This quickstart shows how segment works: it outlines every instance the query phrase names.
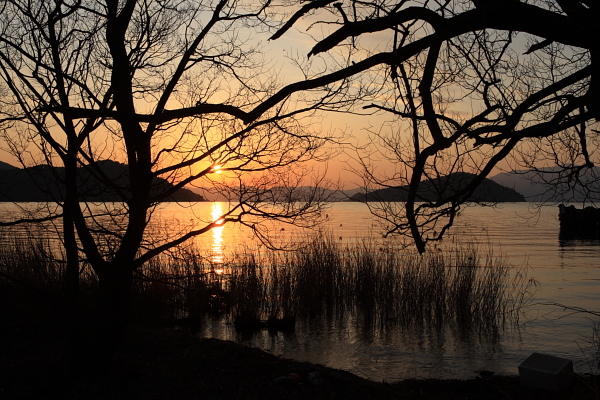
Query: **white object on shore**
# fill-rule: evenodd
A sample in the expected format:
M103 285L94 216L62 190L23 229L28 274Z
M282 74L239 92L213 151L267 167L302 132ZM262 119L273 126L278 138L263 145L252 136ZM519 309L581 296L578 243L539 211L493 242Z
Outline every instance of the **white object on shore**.
M520 379L522 385L534 388L538 388L555 391L559 391L568 387L571 383L574 375L572 361L567 359L539 353L533 353L524 361L518 366Z

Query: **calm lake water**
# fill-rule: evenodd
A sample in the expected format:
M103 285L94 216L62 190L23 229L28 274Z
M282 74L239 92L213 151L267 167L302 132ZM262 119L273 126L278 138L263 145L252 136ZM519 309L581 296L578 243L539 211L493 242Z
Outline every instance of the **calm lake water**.
M446 241L452 240L452 236L464 242L473 241L492 244L495 254L502 254L515 266L528 266L528 274L540 283L534 302L526 309L517 326L510 326L493 338L466 333L458 327L447 327L442 330L423 328L411 331L404 329L394 332L364 332L351 323L341 329L326 322L298 323L294 335L271 335L265 331L250 337L237 334L231 325L218 321L206 324L200 336L231 340L264 349L278 355L347 370L373 380L395 381L408 378L473 378L480 369L503 374L518 374L518 365L533 352L541 352L572 359L577 372L590 372L596 368L588 363L589 340L596 317L587 313L574 312L552 304L557 303L570 307L580 307L593 311L600 311L600 241L559 241L558 207L554 205L537 209L525 203L492 207L474 206L466 208ZM356 203L334 203L328 211L330 220L325 226L336 236L347 242L378 234L378 225L365 205ZM244 231L226 225L217 237L206 238L217 253L230 250L227 243L244 243Z
M600 312L600 241L559 241L558 206L547 206L537 209L524 202L493 207L472 206L465 209L445 241L459 240L464 243L472 241L493 246L494 254L503 254L514 266L528 266L528 274L540 283L535 299L527 308L516 326L509 326L492 337L462 330L458 327L448 326L438 329L424 327L383 332L361 329L359 324L349 321L341 327L326 321L298 322L294 334L269 334L266 330L250 337L237 334L232 325L223 320L207 321L199 336L230 340L260 348L281 356L347 370L373 380L395 381L410 378L473 378L479 370L488 370L503 374L517 374L519 364L533 352L541 352L572 359L577 372L597 371L588 361L589 340L596 317L588 313L577 312L557 306L557 304ZM332 203L327 212L330 220L323 227L344 244L367 238L382 240L378 224L365 205L358 203ZM252 244L250 232L235 225L224 225L197 239L197 244L211 253L212 262L219 263L238 250L240 245ZM226 203L199 203L183 211L175 204L163 204L159 211L166 221L189 221L203 216L207 221L215 221L226 208ZM275 239L288 243L297 232L292 228L274 225ZM2 205L0 212L16 212L10 205Z

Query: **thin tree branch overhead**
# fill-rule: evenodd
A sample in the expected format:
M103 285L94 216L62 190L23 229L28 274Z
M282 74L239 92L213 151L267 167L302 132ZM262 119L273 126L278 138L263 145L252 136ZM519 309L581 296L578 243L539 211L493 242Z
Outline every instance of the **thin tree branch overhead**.
M323 18L311 26L329 27L317 36L308 56L344 54L348 62L331 75L359 66L360 74L375 73L382 90L379 98L365 107L389 116L388 128L375 127L371 130L373 146L361 157L364 180L374 193L365 196L373 213L388 224L388 233L411 236L420 252L425 250L427 241L441 240L462 207L477 199L477 190L492 173L511 168L556 168L583 174L581 166L594 166L599 138L591 133L600 114L600 70L598 62L600 30L595 22L600 15L596 2L573 0L535 2L519 1L467 1L431 2L425 1L339 2L330 7L330 14L335 15L334 9L353 9L352 17ZM375 173L369 159L374 154L397 167L386 175ZM376 202L377 198L390 198L393 189L405 194L400 203ZM441 183L459 175L461 183L449 190ZM389 74L379 73L383 65L389 66ZM572 139L580 140L574 149ZM423 195L426 186L431 193ZM375 33L377 41L369 39Z

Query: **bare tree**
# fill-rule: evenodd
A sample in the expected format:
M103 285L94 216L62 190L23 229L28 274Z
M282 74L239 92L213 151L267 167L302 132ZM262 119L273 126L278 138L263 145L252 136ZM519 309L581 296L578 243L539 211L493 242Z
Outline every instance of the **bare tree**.
M397 174L383 179L367 167L367 179L382 186L408 185L408 200L399 208L373 208L390 222L389 234L410 234L422 253L428 241L440 239L472 192L493 169L512 156L525 155L537 143L563 167L573 170L593 165L596 133L594 123L600 108L596 58L599 52L595 23L600 7L593 1L450 0L446 1L350 1L317 0L302 4L266 1L136 0L8 0L0 3L0 74L9 94L1 97L0 116L6 145L26 164L41 163L64 168L64 175L55 174L65 189L58 198L71 304L76 304L79 262L83 257L100 279L95 325L82 336L72 327L75 356L80 345L98 364L110 357L126 323L133 272L155 255L223 222L246 223L258 230L254 218L267 217L296 222L319 212L318 201L297 202L296 190L274 192L271 188L302 178L295 166L319 158L326 138L306 120L319 110L389 114L392 120L373 133L380 137L398 167ZM230 198L235 201L219 220L189 226L175 238L148 238L147 229L154 206L188 183L225 189L214 176L218 166L240 182ZM320 37L308 55L319 67L292 84L282 81L266 62L253 36L280 27L270 38L277 39L303 23ZM100 212L82 201L81 167L121 197L121 207ZM119 158L127 165L126 184L109 178L97 162L106 158ZM437 179L458 170L476 173L465 185L444 191L447 182ZM418 198L422 181L439 183L435 201ZM155 179L165 178L176 186L163 191ZM569 165L560 161L565 149L572 149ZM355 106L362 100L362 111Z
M80 363L104 365L113 354L126 326L134 271L156 255L225 223L235 222L247 225L266 240L259 221L265 218L303 225L314 224L322 206L317 192L301 193L296 189L311 170L302 165L328 156L324 146L332 140L307 119L319 110L347 108L353 99L346 94L351 84L347 78L313 82L314 76L287 86L265 58L255 37L279 24L280 9L272 9L271 1L137 0L7 0L0 5L0 75L8 93L0 97L0 120L5 146L26 166L48 164L61 191L56 196L57 212L43 218L62 221L58 229L66 252L67 302L71 310L68 342L70 365L77 367ZM219 219L201 218L182 227L177 236L147 233L155 206L188 184L227 192L231 204ZM82 328L76 317L80 268L82 261L90 265L100 281L92 326ZM110 206L87 201L89 185L83 180L81 170L120 201ZM120 160L128 169L116 180L102 166L106 159ZM293 96L299 90L312 90L305 96ZM3 221L6 225L22 221Z
M298 10L295 21L320 9L312 24L323 28L309 56L340 51L349 62L340 72L371 74L381 85L380 98L364 106L364 110L390 116L386 122L370 130L378 148L360 153L366 182L375 189L405 187L406 199L403 203L370 203L372 211L388 223L387 233L412 236L419 252L425 251L427 242L441 239L474 191L492 171L502 168L541 168L554 166L549 184L566 184L567 189L581 188L582 177L594 166L598 142L597 118L600 112L600 69L598 65L600 46L595 22L600 15L600 4L587 0L535 0L361 1L352 0L324 5L313 2ZM375 159L395 163L393 173L379 173ZM468 172L474 175L456 184L452 178L454 172ZM435 192L433 197L419 194L425 184ZM276 36L284 34L287 25Z

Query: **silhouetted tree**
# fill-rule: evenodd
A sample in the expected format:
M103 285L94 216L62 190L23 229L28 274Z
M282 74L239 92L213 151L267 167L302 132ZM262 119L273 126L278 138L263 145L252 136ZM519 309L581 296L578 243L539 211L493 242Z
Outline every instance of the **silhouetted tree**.
M310 16L313 25L322 28L309 56L340 53L347 62L337 73L369 73L381 88L379 97L365 106L363 111L389 115L388 121L371 129L376 147L358 152L366 182L374 188L409 186L408 200L402 204L390 203L370 204L371 210L388 223L387 233L412 236L420 253L424 251L428 241L441 239L466 200L489 173L500 167L509 169L554 167L545 176L547 183L571 190L593 180L597 171L593 169L598 141L597 120L600 114L600 44L597 20L600 15L600 3L589 0L532 0L362 1L350 0L333 3L311 2L302 7L274 37L279 37L297 20ZM458 171L476 173L473 180L449 191L442 187L449 181L439 178ZM439 184L439 196L433 201L419 198L419 185L424 181ZM382 161L394 164L393 172L381 173L375 167Z
M89 263L100 280L95 325L82 333L72 326L73 364L80 362L79 353L102 365L112 354L126 324L133 272L154 256L216 226L214 219L188 226L175 237L149 237L147 229L154 207L183 185L194 184L227 191L233 204L218 221L244 223L261 233L256 217L268 217L297 223L320 212L314 196L300 203L293 187L303 178L302 163L320 158L322 145L330 139L313 128L308 118L319 110L387 114L393 118L373 132L383 145L381 154L397 166L397 173L385 179L368 164L376 155L364 159L365 178L378 187L409 185L408 199L404 205L382 204L371 209L390 223L389 234L411 235L419 251L424 251L427 241L440 239L467 198L491 171L509 158L539 165L538 156L544 155L575 174L592 165L597 133L593 128L599 111L597 18L600 6L592 1L449 0L445 1L350 1L319 0L308 2L165 0L4 0L0 5L0 74L8 92L0 97L0 121L6 145L25 165L42 164L64 167L59 213L62 222L60 231L66 249L69 304L76 304L80 261ZM266 61L254 36L280 27L270 39L282 37L296 26L319 34L309 56L317 69L302 69L304 79L287 85ZM81 166L123 198L117 207L100 211L82 201ZM476 178L451 192L440 187L438 200L421 202L417 196L419 183L458 171L476 172ZM107 178L97 161L115 157L127 164L126 185ZM238 182L233 192L214 175L217 164ZM175 184L166 191L155 188L157 176ZM274 186L289 186L289 191L272 191ZM299 67L309 60L298 59Z
M322 147L334 138L321 134L304 116L312 116L319 109L345 109L352 100L345 96L350 82L343 79L333 86L302 82L286 86L261 51L257 37L279 23L279 9L272 9L271 1L137 0L4 0L0 6L0 77L7 91L0 96L0 120L5 146L25 166L48 164L62 189L56 197L58 211L42 218L62 221L58 228L66 253L67 302L70 309L67 357L72 367L83 369L104 366L113 354L126 328L134 272L151 258L223 223L237 222L250 226L263 240L268 240L259 222L263 217L301 225L313 225L322 207L317 192L301 193L296 189L311 170L302 165L327 156ZM147 232L155 206L186 185L196 185L229 196L230 206L218 220L207 215L162 236L157 231ZM77 317L80 266L90 265L98 279L97 301L91 326L82 326ZM102 204L86 202L85 183L82 176L92 177L121 201ZM117 180L99 162L106 159L120 160L128 168ZM310 96L293 96L296 91L312 88ZM169 181L173 186L157 186L157 177ZM5 225L21 221L3 221Z

